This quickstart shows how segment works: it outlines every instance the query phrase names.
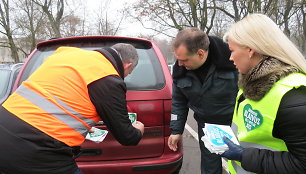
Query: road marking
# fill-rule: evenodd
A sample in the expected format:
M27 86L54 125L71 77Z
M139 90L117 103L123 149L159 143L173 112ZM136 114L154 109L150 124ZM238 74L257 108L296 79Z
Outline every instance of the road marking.
M198 137L198 133L196 132L186 123L185 125L185 129L198 141L199 141ZM229 174L229 171L227 167L227 161L223 159L225 158L220 158L222 159L222 166Z
M190 134L198 141L199 141L197 132L195 132L186 122L185 126L185 130L186 128Z

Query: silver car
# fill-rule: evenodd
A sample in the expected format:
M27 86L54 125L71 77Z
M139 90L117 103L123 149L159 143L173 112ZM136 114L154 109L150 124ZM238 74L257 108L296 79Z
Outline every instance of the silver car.
M11 93L14 83L21 68L23 64L24 63L17 63L15 64L0 64L0 80L1 78L0 85L0 104L2 104L8 97Z

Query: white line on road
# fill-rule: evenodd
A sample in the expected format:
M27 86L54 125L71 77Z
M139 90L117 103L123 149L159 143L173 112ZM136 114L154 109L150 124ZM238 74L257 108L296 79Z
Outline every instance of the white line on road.
M185 129L198 141L199 141L198 137L198 133L196 132L186 123L185 125ZM229 174L229 171L227 167L227 161L225 161L222 157L222 166Z
M186 122L185 126L185 130L186 128L190 134L198 141L199 141L197 132L195 132Z

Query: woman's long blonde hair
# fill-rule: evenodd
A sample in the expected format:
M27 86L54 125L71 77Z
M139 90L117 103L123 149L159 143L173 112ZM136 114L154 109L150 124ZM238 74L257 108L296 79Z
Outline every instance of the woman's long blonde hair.
M280 60L281 61L294 66L298 68L306 74L306 61L302 54L296 47L280 29L270 18L265 15L261 14L251 14L234 24L233 24L231 28L226 35L224 39L230 39L238 44L254 49L258 53L264 55L271 56Z

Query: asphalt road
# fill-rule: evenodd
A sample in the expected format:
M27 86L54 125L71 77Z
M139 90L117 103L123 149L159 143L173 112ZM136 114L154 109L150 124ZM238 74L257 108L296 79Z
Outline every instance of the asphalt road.
M187 130L185 126L185 130L183 136L183 145L184 153L183 164L181 169L180 174L200 174L200 151L198 142L197 137L197 124L193 117L193 113L194 112L190 111L188 116L187 125ZM221 174L228 174L227 170L226 172L226 167L223 167L223 173ZM225 160L222 166L226 166Z

